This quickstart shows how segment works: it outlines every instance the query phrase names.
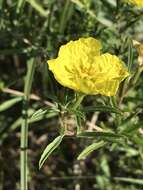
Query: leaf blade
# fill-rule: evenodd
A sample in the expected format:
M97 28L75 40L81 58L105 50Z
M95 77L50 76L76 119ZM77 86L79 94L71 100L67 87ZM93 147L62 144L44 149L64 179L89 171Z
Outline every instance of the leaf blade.
M60 144L61 143L64 136L64 135L56 137L50 144L49 143L43 152L40 159L39 164L39 170L41 168L47 159L51 154Z
M124 136L121 134L117 134L110 132L92 132L86 131L88 132L83 132L78 134L78 137L107 137L120 138Z
M4 111L8 109L17 103L21 101L22 101L22 97L17 97L6 101L0 105L0 112Z
M99 148L103 147L106 143L107 145L107 143L103 141L99 141L101 142L94 143L85 148L80 154L77 159L79 160L84 159L92 152L98 149Z
M103 112L114 113L122 115L122 114L121 110L118 109L113 107L107 106L100 105L102 106L97 105L99 106L89 106L82 108L82 111L85 112Z

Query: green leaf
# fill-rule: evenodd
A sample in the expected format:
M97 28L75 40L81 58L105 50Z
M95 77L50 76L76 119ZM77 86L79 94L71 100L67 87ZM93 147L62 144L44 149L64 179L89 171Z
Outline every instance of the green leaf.
M39 12L40 15L44 17L47 17L49 14L49 10L45 10L40 4L41 3L39 3L35 0L27 0L28 4L29 2L31 6L38 12Z
M82 111L85 112L105 112L114 113L122 115L122 112L118 109L113 107L100 105L101 106L97 105L99 106L89 106L82 108Z
M22 97L17 97L6 101L0 105L0 112L4 111L8 109L14 105L22 100Z
M34 119L38 117L38 118L43 116L43 117L48 113L56 113L56 114L60 112L60 110L59 109L55 107L49 108L46 107L46 108L41 109L41 108L36 111L32 114L31 119Z
M108 4L109 3L114 7L118 6L117 5L117 2L113 0L107 0Z
M51 117L56 117L58 114L54 112L51 112L47 113L47 114L36 117L28 119L28 123L32 123L40 121L44 119L53 118Z
M140 128L143 128L143 122L139 122L138 124L133 124L130 126L125 127L121 132L121 134L125 134L128 135L129 134L130 136L130 133L134 132Z
M29 118L28 122L31 123L38 121L39 121L45 118L49 118L53 116L53 117L58 115L59 111L59 110L55 108L51 108L49 109L40 109L33 113L31 117Z
M143 185L143 180L141 179L130 178L124 177L115 177L114 179L118 181L126 182L129 183L134 184Z
M108 137L113 138L111 137L116 138L120 138L124 136L120 134L116 134L111 132L81 132L83 133L79 133L78 136L79 137Z
M15 130L20 127L22 121L22 117L20 117L15 121L14 122L9 128L4 131L4 133L1 133L0 131L0 138L3 139L7 138L9 134L9 132L11 132ZM40 115L39 117L34 117L34 118L32 117L28 119L28 124L34 123L40 121L44 119L53 118L51 117L56 117L57 115L57 113L53 112L49 113L48 113L44 115ZM29 109L28 111L31 112L32 110ZM32 113L28 114L30 115Z
M25 0L18 0L17 7L17 12L18 14L23 7L25 2Z
M37 117L45 115L48 111L47 109L38 109L38 110L34 112L31 118L34 119L32 118L37 118Z
M113 143L117 145L120 145L118 144L123 145L124 143L123 138L111 137L101 137L99 138L107 142Z
M101 142L94 143L85 148L80 154L77 159L80 160L80 159L84 159L92 152L98 149L99 148L103 147L106 143L107 145L107 143L103 141L99 141Z
M140 137L134 136L136 137L132 137L131 140L135 143L143 147L143 138L141 137Z
M47 159L50 155L60 144L61 143L64 136L64 135L56 137L49 145L48 144L41 156L39 163L39 170L41 168Z

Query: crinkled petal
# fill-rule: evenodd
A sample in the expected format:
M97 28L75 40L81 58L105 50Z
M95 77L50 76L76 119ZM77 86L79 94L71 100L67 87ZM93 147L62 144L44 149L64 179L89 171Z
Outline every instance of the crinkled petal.
M55 79L62 85L66 87L68 87L74 89L75 87L74 81L71 81L69 77L69 75L63 64L62 65L60 59L57 58L57 59L48 60L49 70L51 70L54 75Z
M129 74L126 68L121 60L116 56L112 55L108 53L100 55L100 50L101 46L99 42L93 38L82 38L76 41L72 41L65 45L60 48L60 51L57 59L49 60L48 62L49 68L53 73L57 81L62 85L83 93L88 94L100 94L108 96L112 96L115 95L119 87L120 82L126 78Z
M100 56L96 56L95 59L95 64L96 70L99 74L101 73L105 75L103 78L106 78L108 80L113 80L111 79L118 80L120 82L126 78L129 74L125 66L124 65L124 64L117 56L109 54L110 53L105 53Z
M66 44L61 46L59 52L58 56L61 57L61 56L64 57L70 57L70 58L74 56L77 57L78 57L85 54L89 54L91 56L100 55L100 51L102 47L100 41L97 40L91 37L87 38L80 38L80 39L75 41L71 41Z

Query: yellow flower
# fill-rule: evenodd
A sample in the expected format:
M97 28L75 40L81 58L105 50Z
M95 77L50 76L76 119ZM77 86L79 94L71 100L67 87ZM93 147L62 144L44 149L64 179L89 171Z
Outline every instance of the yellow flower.
M125 0L128 2L138 6L143 7L143 0Z
M87 94L100 94L108 96L112 96L116 94L118 88L121 81L125 79L129 74L127 70L120 59L117 57L108 53L100 55L101 43L97 40L91 37L87 38L81 38L75 41L71 41L65 45L61 46L57 58L48 61L49 68L53 73L57 81L64 86L68 87L77 91Z

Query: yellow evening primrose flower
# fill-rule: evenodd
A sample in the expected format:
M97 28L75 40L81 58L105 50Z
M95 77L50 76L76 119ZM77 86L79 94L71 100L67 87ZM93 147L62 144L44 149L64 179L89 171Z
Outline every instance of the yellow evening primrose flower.
M125 0L130 3L131 3L140 7L143 7L143 0Z
M126 78L129 74L123 63L117 56L107 53L100 55L101 46L101 42L91 37L86 38L81 38L75 41L71 41L65 45L61 45L58 55L57 59L48 60L49 69L53 72L54 76L59 83L64 86L75 90L76 91L81 92L85 94L92 94L90 95L101 94L107 96L111 96L115 95L118 89L120 82Z

